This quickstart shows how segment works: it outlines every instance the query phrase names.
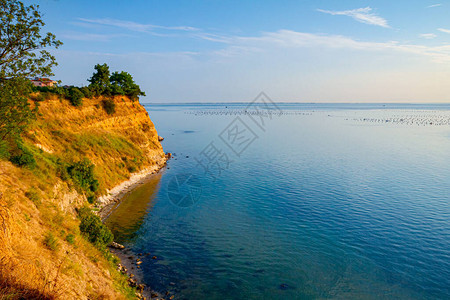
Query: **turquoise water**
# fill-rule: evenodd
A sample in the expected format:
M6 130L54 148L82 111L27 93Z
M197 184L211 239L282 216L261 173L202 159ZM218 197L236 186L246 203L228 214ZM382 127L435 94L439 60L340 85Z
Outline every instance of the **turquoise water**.
M198 105L147 105L146 108L158 131L165 139L162 143L165 151L175 154L157 183L155 193L142 193L150 196L147 213L139 217L139 226L115 228L121 240L136 253L147 251L158 258L142 257L146 284L157 290L175 292L178 299L450 299L450 125L450 105L383 105L279 104L273 115L251 115L245 104ZM208 172L201 166L208 164Z

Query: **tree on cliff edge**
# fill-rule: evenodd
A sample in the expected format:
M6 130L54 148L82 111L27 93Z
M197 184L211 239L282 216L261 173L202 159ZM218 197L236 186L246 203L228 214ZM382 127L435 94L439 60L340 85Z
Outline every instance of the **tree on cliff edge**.
M128 73L123 71L119 73L120 72L114 72L110 77L110 73L109 66L105 63L103 64L98 64L94 66L95 71L90 79L87 80L90 82L89 88L98 96L101 95L126 95L130 97L130 99L134 101L138 99L139 96L145 96L145 94L140 88L134 81L132 76Z
M89 88L90 87L93 92L98 95L111 93L110 92L110 73L109 66L105 63L103 64L98 64L94 66L95 71L90 79L87 80L90 82Z
M55 35L51 33L47 33L42 37L40 30L45 24L42 20L38 5L25 6L22 2L15 0L0 0L0 80L31 77L38 76L52 76L52 67L57 65L55 58L44 48L51 47L59 47L62 43L56 39Z
M129 96L132 100L136 100L140 96L145 96L145 94L140 88L134 81L132 77L129 73L123 71L121 72L115 72L110 76L110 81L112 85L112 92L118 94L123 94Z
M51 32L41 36L41 30L44 25L38 5L25 6L22 2L15 0L0 0L0 143L13 139L18 139L23 130L35 115L35 111L30 106L28 102L28 96L31 90L28 78L36 76L52 76L52 67L57 65L55 58L45 49L49 47L58 47L62 44Z

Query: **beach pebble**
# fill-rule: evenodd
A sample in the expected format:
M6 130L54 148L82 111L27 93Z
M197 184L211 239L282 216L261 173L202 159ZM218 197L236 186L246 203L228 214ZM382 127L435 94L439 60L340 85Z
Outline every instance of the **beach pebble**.
M114 242L113 242L109 245L112 249L113 248L121 250L125 248L124 246L118 243Z
M129 278L128 281L129 286L134 287L138 286L137 285L137 283L135 279L131 278Z
M140 284L137 286L137 290L141 292L144 290L145 286L144 284Z

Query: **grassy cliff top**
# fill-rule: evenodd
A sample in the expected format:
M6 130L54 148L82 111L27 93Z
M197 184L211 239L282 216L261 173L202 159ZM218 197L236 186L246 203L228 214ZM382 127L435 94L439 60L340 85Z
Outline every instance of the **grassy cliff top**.
M39 115L23 136L22 148L34 158L34 162L27 161L20 167L6 160L0 160L0 295L14 298L109 299L134 298L134 292L126 283L127 278L115 270L117 260L102 248L97 247L88 241L86 234L80 231L80 222L75 209L88 205L109 189L129 178L130 174L151 166L165 164L164 152L158 140L158 135L144 107L126 96L84 98L82 106L74 107L68 100L52 95L39 103Z

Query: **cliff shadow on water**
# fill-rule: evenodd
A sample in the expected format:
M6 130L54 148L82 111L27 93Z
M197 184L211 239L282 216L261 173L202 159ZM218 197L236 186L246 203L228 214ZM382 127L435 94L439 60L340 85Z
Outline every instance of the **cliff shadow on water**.
M160 182L162 174L153 175L140 185L124 196L121 201L105 221L105 223L113 233L116 241L120 243L125 243L134 239L138 230L140 229L148 212L155 204L155 198L158 193L160 186Z

